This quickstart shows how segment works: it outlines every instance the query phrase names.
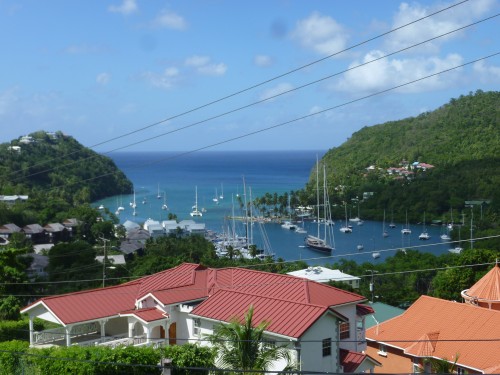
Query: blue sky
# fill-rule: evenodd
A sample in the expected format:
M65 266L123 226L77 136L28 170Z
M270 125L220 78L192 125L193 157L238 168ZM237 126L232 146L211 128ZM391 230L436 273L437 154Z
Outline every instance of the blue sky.
M37 130L62 131L99 152L114 150L163 150L188 151L206 148L216 150L271 150L328 149L339 145L362 127L416 115L437 108L455 97L479 90L498 90L500 86L500 57L496 56L365 100L358 99L499 52L500 16L358 68L356 66L499 13L499 0L471 0L397 31L329 58L324 58L458 2L440 1L399 2L395 1L258 0L254 1L212 0L200 1L100 0L79 1L0 0L0 69L0 142L6 142ZM307 65L294 73L284 74ZM266 99L289 90L286 94Z

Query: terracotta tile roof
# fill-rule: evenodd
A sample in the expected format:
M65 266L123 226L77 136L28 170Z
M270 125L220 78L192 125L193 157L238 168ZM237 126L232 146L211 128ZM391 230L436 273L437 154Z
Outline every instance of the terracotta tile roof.
M233 318L237 318L241 321L251 305L254 305L254 311L253 322L256 325L265 320L271 323L269 324L268 331L294 338L298 338L321 316L329 310L328 307L279 299L227 290L220 290L194 309L191 314L202 317L219 321L229 321ZM300 319L296 318L300 315Z
M416 356L431 356L453 360L458 353L458 364L467 367L488 373L500 365L500 311L491 310L462 303L448 301L422 295L412 306L401 315L368 329L366 333L367 340L381 342L394 347L403 349L405 353ZM425 344L417 340L429 340Z
M147 308L135 310L132 310L121 313L120 316L126 316L133 315L146 322L150 322L168 318L168 314L167 314L160 310L154 307L152 308Z
M500 301L500 268L497 263L494 267L469 289L462 292L468 296L477 298L478 300L495 301Z
M344 373L354 373L363 362L368 359L376 365L381 366L381 363L380 363L371 357L366 354L358 352L355 352L340 348L340 362L343 367Z

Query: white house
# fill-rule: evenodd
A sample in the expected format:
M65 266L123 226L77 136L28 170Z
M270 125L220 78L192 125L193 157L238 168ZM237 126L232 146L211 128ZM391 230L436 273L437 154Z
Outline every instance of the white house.
M313 266L315 267L310 267L300 270L287 273L290 275L300 277L319 282L324 283L331 281L341 282L345 283L355 289L359 289L360 278L355 276L344 273L339 270L335 270L319 266Z
M256 325L264 320L270 322L266 335L266 346L274 342L287 345L302 371L359 372L370 372L380 363L364 353L366 347L364 323L365 316L374 312L369 306L362 304L367 299L357 294L348 292L306 279L239 268L214 269L195 264L186 264L121 285L43 298L24 308L20 312L29 314L30 326L30 346L35 347L50 345L104 345L114 347L121 345L172 345L190 342L209 345L204 335L212 333L216 324L223 324L235 317L242 318L252 304L254 308L254 321ZM33 322L36 317L59 324L60 328L39 332L34 331ZM274 370L283 369L283 363L274 363Z

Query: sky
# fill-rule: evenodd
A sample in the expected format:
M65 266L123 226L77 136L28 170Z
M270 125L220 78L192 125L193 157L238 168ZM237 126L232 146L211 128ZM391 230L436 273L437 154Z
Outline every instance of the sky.
M61 131L99 152L125 151L266 150L325 150L341 145L355 132L365 127L418 115L435 109L462 95L479 90L498 91L500 84L500 55L484 58L500 52L500 17L484 20L500 13L500 0L436 1L401 2L397 1L258 0L250 1L218 0L195 1L107 0L70 1L64 0L0 0L0 144L39 130ZM407 26L411 22L451 6L451 8Z

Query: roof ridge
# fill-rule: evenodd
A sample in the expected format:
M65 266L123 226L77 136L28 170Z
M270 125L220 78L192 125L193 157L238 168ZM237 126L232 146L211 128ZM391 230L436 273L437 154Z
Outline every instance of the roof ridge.
M214 295L219 292L228 292L235 293L243 295L256 297L270 299L278 301L285 302L307 306L318 307L322 308L326 310L331 308L331 306L321 305L316 304L309 302L304 302L293 300L286 299L282 299L277 297L260 295L258 294L251 293L225 288L219 288L214 294Z

